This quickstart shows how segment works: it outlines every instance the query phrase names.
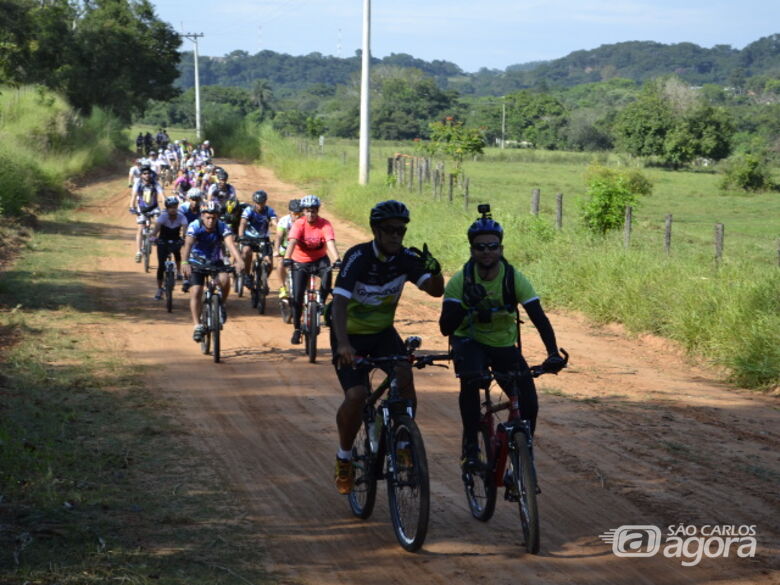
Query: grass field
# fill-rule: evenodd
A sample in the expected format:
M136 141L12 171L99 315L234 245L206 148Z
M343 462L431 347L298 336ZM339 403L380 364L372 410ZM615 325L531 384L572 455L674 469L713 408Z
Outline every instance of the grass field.
M584 175L594 156L580 153L490 150L482 160L465 162L464 173L470 180L470 204L467 211L459 190L449 203L446 189L440 201L433 198L429 187L409 189L386 181L386 158L397 152L414 154L414 144L373 143L372 174L369 187L357 186L357 144L353 141L327 141L322 153L316 143L282 139L267 130L263 137L264 160L286 178L323 197L330 209L365 226L370 207L380 199L399 198L410 206L413 218L406 242L415 246L427 241L448 271L458 270L469 254L464 231L476 217L476 203L489 202L506 231L505 255L532 279L546 304L583 311L597 322L622 322L632 331L656 333L676 340L692 354L729 368L733 382L751 387L772 387L780 382L780 271L777 246L780 235L780 195L774 192L751 194L718 190L719 176L714 173L641 169L654 185L654 193L637 206L631 247L624 249L622 232L596 238L583 230L578 219L579 202L586 194ZM725 255L719 268L714 264L713 223L725 223ZM667 257L663 248L664 217L670 212L674 218L671 256ZM564 192L564 230L554 229L555 193ZM533 188L542 190L540 217L530 216L530 195ZM612 165L634 164L614 156L598 155L596 161Z

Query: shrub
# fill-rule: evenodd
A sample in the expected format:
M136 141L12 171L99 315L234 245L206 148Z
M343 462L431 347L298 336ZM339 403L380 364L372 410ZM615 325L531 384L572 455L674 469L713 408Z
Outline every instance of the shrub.
M770 177L770 172L766 161L757 155L753 154L746 154L735 158L727 167L721 185L721 189L738 188L747 191L757 191L766 189L771 186Z
M598 165L592 165L586 173L587 197L582 206L582 216L585 226L594 233L604 234L609 231L620 227L623 223L625 206L636 205L640 196L650 195L652 191L652 185L648 179L637 170L618 171Z

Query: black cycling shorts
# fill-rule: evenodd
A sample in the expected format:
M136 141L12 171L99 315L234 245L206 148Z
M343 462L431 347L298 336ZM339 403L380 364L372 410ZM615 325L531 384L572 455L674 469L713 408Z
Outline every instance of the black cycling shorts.
M379 333L362 335L354 334L348 335L349 340L357 355L363 357L380 357L407 353L403 340L393 326ZM352 387L362 385L367 386L368 380L369 368L336 367L336 339L332 328L330 338L333 358L332 359L340 384L345 392Z
M190 284L193 286L200 286L204 285L206 278L207 272L199 271L196 265L192 265L192 272L190 278ZM223 261L222 262L225 267L229 265Z

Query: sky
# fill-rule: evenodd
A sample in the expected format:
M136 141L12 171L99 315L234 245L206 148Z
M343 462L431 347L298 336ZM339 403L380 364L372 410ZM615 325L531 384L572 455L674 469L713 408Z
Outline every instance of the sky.
M453 62L469 73L481 68L504 69L509 65L563 57L573 51L619 42L636 40L666 43L690 42L709 48L720 43L740 49L759 38L780 32L780 0L371 0L371 54L380 58L395 53L405 53L429 61L439 59ZM159 17L168 22L179 32L205 33L199 41L200 55L222 56L238 49L254 54L264 49L300 56L314 52L342 57L352 56L362 45L363 0L152 0ZM183 50L190 50L193 43L184 40Z

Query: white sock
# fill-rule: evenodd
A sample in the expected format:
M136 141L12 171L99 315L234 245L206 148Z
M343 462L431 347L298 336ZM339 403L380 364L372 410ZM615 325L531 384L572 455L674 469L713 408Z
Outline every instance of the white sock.
M337 453L337 457L342 460L347 461L352 459L352 451L350 450L344 450L340 448L339 448Z

